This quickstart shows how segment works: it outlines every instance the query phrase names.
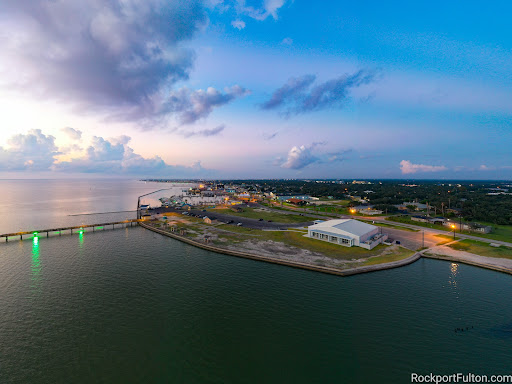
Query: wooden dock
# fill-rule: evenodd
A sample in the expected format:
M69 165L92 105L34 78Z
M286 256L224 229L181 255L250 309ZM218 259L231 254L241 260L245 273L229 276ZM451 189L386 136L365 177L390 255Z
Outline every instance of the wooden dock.
M62 235L62 232L69 231L72 235L74 230L82 231L86 228L92 228L92 233L97 229L104 229L111 226L114 230L116 225L123 225L123 227L128 225L133 226L134 222L136 225L144 219L132 219L128 220L112 222L93 224L80 225L48 229L41 229L30 231L17 232L13 233L1 234L0 239L5 237L5 242L8 242L9 237L19 237L21 241L25 235L29 235L33 236L42 234L46 233L46 237L50 237L50 234L55 234Z

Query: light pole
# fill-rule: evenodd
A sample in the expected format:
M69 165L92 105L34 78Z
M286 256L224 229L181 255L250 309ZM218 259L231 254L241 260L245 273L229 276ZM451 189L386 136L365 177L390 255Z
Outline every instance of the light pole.
M452 223L451 227L453 230L453 237L455 241L455 232L456 226L453 224Z

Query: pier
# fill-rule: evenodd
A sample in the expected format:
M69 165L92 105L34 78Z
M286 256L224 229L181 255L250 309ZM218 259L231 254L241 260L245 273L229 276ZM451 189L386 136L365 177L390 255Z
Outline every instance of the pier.
M70 231L70 234L73 234L73 230L84 233L83 232L85 228L92 228L92 232L99 229L103 230L111 226L114 230L116 225L125 227L129 225L131 226L145 220L141 219L132 219L128 220L94 224L89 224L56 228L48 229L42 229L4 234L0 234L0 239L5 237L5 242L8 242L10 237L19 237L20 240L23 240L23 236L31 235L40 237L40 234L45 234L46 232L46 237L48 237L52 234L57 234L61 236L63 232Z

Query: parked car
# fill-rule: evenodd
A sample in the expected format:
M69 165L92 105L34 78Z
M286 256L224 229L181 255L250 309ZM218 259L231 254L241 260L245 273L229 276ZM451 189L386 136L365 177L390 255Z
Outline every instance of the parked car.
M268 220L268 222L272 222L272 220Z
M260 217L259 221L263 221L262 217L261 219Z
M238 224L237 222L237 226L242 226L243 225L240 221Z

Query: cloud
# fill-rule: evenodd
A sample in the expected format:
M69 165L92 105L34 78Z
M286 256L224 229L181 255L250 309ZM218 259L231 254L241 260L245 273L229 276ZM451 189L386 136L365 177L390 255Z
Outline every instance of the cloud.
M276 132L269 134L265 134L264 136L264 140L271 140L275 138L279 133L277 130Z
M303 145L299 147L297 146L292 147L289 152L286 160L281 166L282 168L295 169L301 169L319 160L313 155L311 149L312 151L313 146L307 147Z
M351 152L351 149L344 150L340 150L333 152L320 152L318 149L328 144L324 142L315 142L308 146L305 145L292 147L288 153L287 158L283 160L281 157L275 159L274 164L281 166L282 168L293 169L302 169L314 163L331 163L343 161L345 160L345 154Z
M211 113L213 109L226 104L240 97L247 95L249 91L238 85L224 89L224 93L214 88L210 87L205 90L201 89L194 91L184 87L176 91L171 92L165 106L166 110L177 114L179 120L182 125L187 124L191 124L202 118L206 117Z
M201 0L180 1L176 0L101 0L89 1L3 0L0 4L0 12L3 16L0 25L0 58L1 87L37 97L68 102L80 111L104 113L108 116L122 117L126 112L133 118L148 119L157 114L162 114L160 108L165 102L167 92L176 82L188 79L195 55L193 51L184 47L185 43L196 35L208 22L207 12Z
M418 164L414 164L407 160L402 160L400 163L400 167L402 174L413 174L419 172L438 172L447 170L448 168L444 166L437 166Z
M260 108L268 110L277 108L287 103L292 102L304 97L303 93L315 80L317 76L311 75L305 75L301 77L293 77L288 80L285 84L274 92L269 100L262 104Z
M483 164L478 167L478 170L483 171L487 171L496 170L496 168L494 167L490 167L484 164Z
M203 168L199 161L192 166L174 165L169 165L159 156L155 156L151 158L146 158L134 152L132 148L127 145L131 138L127 136L108 139L101 137L95 136L87 149L85 157L74 158L71 160L54 164L54 169L61 172L86 173L118 174L137 175L148 175L164 177L192 177L205 176L215 171Z
M70 139L75 140L80 140L82 136L82 132L79 130L70 127L66 127L61 129Z
M196 131L190 131L182 132L182 135L187 138L189 137L196 136L206 137L215 136L219 134L225 129L225 125L221 125L211 129L207 129Z
M349 98L350 91L362 85L369 84L375 80L375 74L362 70L352 74L348 74L325 82L309 88L315 80L315 75L307 75L297 78L290 78L283 86L276 90L268 101L262 104L262 108L267 110L285 107L285 115L299 114L316 111L328 108L342 108Z
M246 15L254 19L262 21L268 18L266 17L272 16L274 20L278 20L278 10L285 4L286 0L264 0L259 7L249 6L246 5L246 0L237 0L236 10L240 14Z
M58 156L66 152L70 152L72 148L68 147L61 149L56 146L54 136L46 135L40 130L36 129L24 134L17 134L8 139L8 148L0 147L0 171L50 171L68 173L90 173L139 175L167 177L204 177L214 174L216 171L203 168L200 161L190 166L168 164L158 156L147 158L135 153L133 149L128 146L131 138L125 135L114 138L106 139L95 135L83 154L68 161L57 161ZM82 150L77 145L73 144L76 150Z
M283 39L281 43L284 45L292 45L293 43L293 39L288 37L287 37Z
M233 27L239 30L240 30L244 29L246 25L244 21L238 20L234 20L236 21L232 21L231 24Z
M25 134L17 134L8 139L8 148L0 147L0 170L5 171L19 171L24 170L39 171L48 170L53 164L56 156L60 154L59 150L55 144L55 137L50 135L44 135L40 129L34 129Z

